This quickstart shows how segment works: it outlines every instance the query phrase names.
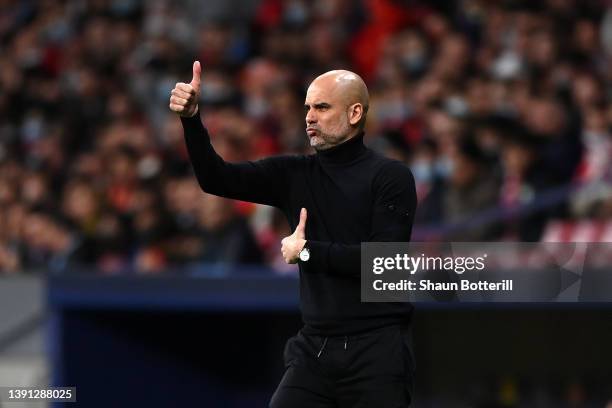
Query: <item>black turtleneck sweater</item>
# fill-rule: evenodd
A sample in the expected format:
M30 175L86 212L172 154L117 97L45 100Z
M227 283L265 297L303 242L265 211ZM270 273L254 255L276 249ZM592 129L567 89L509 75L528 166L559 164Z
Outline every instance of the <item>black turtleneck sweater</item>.
M307 262L299 261L301 309L306 333L326 336L347 335L388 325L409 323L412 307L409 303L362 303L360 299L360 242L402 242L410 240L416 204L414 179L409 169L400 162L383 157L365 146L362 133L330 149L305 156L282 156L240 163L226 163L213 149L209 136L198 115L191 118L182 118L187 147L197 179L202 189L210 194L277 207L285 214L292 230L297 226L301 207L307 208L306 236L311 256Z

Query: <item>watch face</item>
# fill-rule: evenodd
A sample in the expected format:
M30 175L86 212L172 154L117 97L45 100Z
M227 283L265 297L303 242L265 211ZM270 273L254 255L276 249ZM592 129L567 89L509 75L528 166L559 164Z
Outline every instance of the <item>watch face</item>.
M310 256L309 250L306 248L305 248L301 250L299 254L299 257L301 261L305 262L309 260Z

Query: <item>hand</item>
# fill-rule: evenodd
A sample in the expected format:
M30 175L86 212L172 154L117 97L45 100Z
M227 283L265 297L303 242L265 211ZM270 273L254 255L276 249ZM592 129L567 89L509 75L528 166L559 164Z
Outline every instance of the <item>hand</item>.
M188 84L180 82L176 84L174 89L171 92L169 108L183 117L193 117L198 111L198 102L200 93L201 73L201 66L199 61L195 61L193 65L193 74L191 82Z
M293 234L286 237L281 241L282 246L281 250L283 257L288 264L295 264L298 260L299 254L306 244L305 233L306 222L307 216L307 212L305 208L302 208L300 214L300 221Z

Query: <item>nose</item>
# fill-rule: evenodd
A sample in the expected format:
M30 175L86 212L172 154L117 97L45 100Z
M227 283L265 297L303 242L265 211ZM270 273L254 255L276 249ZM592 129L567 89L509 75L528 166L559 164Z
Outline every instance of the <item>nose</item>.
M311 109L307 111L306 116L306 123L309 125L317 122L316 117L316 116L313 109Z

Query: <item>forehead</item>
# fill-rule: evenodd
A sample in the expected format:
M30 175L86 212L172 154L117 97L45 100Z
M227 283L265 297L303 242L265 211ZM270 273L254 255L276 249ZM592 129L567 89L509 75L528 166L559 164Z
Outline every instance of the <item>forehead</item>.
M320 79L313 81L309 87L306 94L305 103L308 104L313 104L325 102L330 104L339 100L339 97L336 84L331 81L323 80Z

